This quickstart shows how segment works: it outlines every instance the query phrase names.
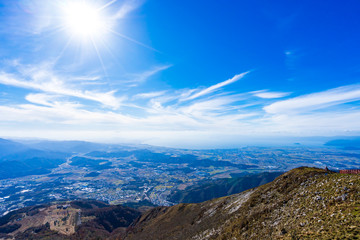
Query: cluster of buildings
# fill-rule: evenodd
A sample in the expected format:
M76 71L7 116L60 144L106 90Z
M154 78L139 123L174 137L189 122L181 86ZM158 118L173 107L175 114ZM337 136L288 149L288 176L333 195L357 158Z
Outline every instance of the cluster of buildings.
M345 170L340 170L339 173L344 174L360 174L360 169L349 169Z

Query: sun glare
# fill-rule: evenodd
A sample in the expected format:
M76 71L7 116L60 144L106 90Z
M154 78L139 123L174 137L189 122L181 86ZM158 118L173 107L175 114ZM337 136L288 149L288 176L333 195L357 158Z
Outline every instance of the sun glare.
M117 31L117 23L119 19L124 17L126 11L129 6L125 4L115 12L110 10L110 6L116 3L116 0L58 0L55 5L57 10L56 13L57 16L56 27L57 32L61 33L62 38L66 35L67 41L62 50L56 59L62 58L70 47L74 49L75 48L74 54L78 54L82 56L91 56L91 54L96 54L106 75L106 70L102 54L104 50L107 50L109 54L113 56L111 49L111 37L114 36L118 37L155 51L156 50L148 46ZM120 16L122 13L124 16Z
M64 12L65 27L72 35L78 38L85 40L89 38L93 38L98 37L106 33L108 28L109 27L105 17L101 13L97 7L85 2L71 2L65 6Z

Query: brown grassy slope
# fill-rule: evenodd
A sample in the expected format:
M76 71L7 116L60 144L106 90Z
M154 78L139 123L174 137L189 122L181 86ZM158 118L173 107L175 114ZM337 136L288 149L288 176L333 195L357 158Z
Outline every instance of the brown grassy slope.
M181 204L167 208L157 208L144 214L132 227L128 234L126 239L239 239L360 239L360 175L345 175L327 172L321 169L303 167L292 170L280 176L272 182L242 193L197 204Z
M0 218L0 239L33 239L70 240L115 239L121 239L125 233L127 228L141 213L137 210L119 205L111 205L101 202L93 200L78 200L76 201L48 204L20 209ZM67 209L57 208L59 206L68 205Z

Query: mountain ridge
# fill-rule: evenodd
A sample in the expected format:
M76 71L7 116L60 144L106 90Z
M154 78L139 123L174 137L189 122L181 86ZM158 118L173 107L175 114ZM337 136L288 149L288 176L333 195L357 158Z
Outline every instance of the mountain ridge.
M308 239L341 239L345 238L356 239L360 237L360 230L355 226L360 226L360 196L358 195L360 182L360 175L344 175L321 169L302 167L290 171L278 177L274 181L253 189L237 194L212 200L197 204L181 204L170 207L158 207L144 214L130 226L126 239L130 240L139 239L193 239Z
M0 218L0 239L12 238L17 239L57 239L61 240L70 239L114 239L133 240L148 239L170 240L194 239L198 240L213 239L219 240L232 239L360 239L360 175L340 174L325 169L301 167L289 171L281 175L271 182L239 193L198 203L183 203L168 207L155 207L142 214L136 210L122 206L117 206L90 200L36 206L18 210ZM26 218L36 218L37 214L41 215L36 219L42 219L37 225L31 224L26 227L29 222ZM81 210L81 218L76 217Z

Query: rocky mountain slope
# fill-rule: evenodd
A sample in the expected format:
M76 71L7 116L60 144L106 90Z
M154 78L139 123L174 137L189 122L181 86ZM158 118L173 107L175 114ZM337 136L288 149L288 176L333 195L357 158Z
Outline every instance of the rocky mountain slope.
M23 208L12 212L0 218L0 239L50 239L54 240L75 239L121 239L121 236L124 236L126 229L141 213L134 209L118 205L109 205L102 202L90 200L80 200L76 201L49 204L44 204L32 207Z
M319 169L302 167L292 170L278 177L274 181L256 188L251 189L241 193L200 203L180 204L170 207L156 207L142 214L134 209L118 205L109 205L102 202L88 200L84 201L75 201L62 203L46 204L20 209L0 218L0 239L100 239L149 240L153 239L162 240L169 239L173 240L190 239L317 239L360 239L360 175L353 175L341 174Z
M304 167L292 170L278 177L272 182L250 190L237 194L196 204L181 204L170 207L157 207L143 215L129 228L126 239L130 240L137 239L276 239L360 239L360 175L345 175L318 169Z

